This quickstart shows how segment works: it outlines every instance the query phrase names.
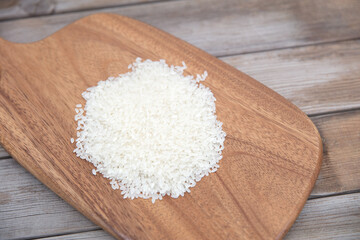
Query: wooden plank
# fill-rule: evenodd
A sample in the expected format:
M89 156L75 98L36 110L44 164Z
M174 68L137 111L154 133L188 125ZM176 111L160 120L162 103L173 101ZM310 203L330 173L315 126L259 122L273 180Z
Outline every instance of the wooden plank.
M306 239L325 239L323 240L332 239L360 239L360 193L353 193L355 194L350 194L324 198L309 200L300 215L286 237L285 240Z
M132 17L150 24L166 31L216 56L235 54L296 46L358 38L360 37L360 1L354 0L339 1L335 0L321 0L317 1L307 0L298 0L294 1L280 0L266 1L258 0L254 1L238 0L221 1L213 0L201 0L199 1L185 1L163 2L146 5L132 6L117 8L102 9L101 12L110 12ZM89 11L11 21L0 23L0 36L8 40L18 42L27 42L39 40L45 37L77 19L99 11Z
M51 234L60 234L89 229L96 228L96 226L80 217L78 212L73 209L28 173L12 159L0 160L0 182L7 183L0 185L0 200L1 204L0 225L0 239L30 237ZM312 118L323 136L325 150L323 163L318 180L311 196L313 197L321 195L340 193L338 192L360 189L360 153L356 143L359 143L360 129L355 127L356 123L360 122L360 110L342 114L334 114ZM20 216L25 216L20 222L19 219ZM73 223L71 219L76 219ZM338 178L337 173L340 173Z
M0 161L0 194L0 239L6 239L31 238L49 235L56 233L69 233L81 230L89 230L100 229L88 220L81 214L56 195L45 186L37 180L28 172L12 159L6 159Z
M333 114L323 116L313 117L312 119L319 131L323 139L324 153L323 162L319 176L311 195L312 197L321 196L347 191L351 191L360 189L360 110L350 112Z
M57 236L53 237L42 238L36 239L39 240L70 240L68 239L75 240L100 240L98 239L105 240L115 240L114 238L104 231L102 230L94 230L96 231L91 231L87 232L79 233L64 235Z
M1 145L0 148L0 159L4 159L10 157L10 156Z
M316 240L341 239L360 239L360 193L356 193L354 194L342 195L340 196L317 199L308 201L300 215L284 240L303 240L312 239ZM105 232L101 230L97 230L95 231L52 237L40 239L43 240L62 240L71 239L78 240L83 239L94 240L98 239L113 240L113 238Z
M100 1L94 0L79 0L75 1L71 0L57 0L53 1L43 0L2 0L0 3L0 20L3 20L20 18L37 16L54 14L70 12L87 10L94 9L110 7L117 7L123 5L127 5L131 4L152 2L157 0L104 0Z
M249 54L227 57L221 59L224 61L253 77L282 95L308 114L317 114L326 112L357 108L360 108L360 70L359 66L360 58L360 40L330 44L318 45L299 48Z

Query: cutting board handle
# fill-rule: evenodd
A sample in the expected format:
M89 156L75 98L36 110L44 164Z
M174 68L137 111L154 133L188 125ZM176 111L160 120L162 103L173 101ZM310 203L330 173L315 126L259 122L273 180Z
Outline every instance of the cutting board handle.
M20 44L18 43L11 42L0 37L0 49L6 47L6 48L14 44Z

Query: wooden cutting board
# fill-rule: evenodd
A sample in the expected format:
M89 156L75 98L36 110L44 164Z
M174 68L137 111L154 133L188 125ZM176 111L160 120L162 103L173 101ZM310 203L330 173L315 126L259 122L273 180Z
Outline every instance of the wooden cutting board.
M286 234L303 207L318 175L322 157L322 144L318 131L309 118L295 106L273 91L255 80L212 56L177 38L148 25L132 19L112 14L96 14L77 21L43 40L28 44L16 44L0 39L0 142L5 148L20 164L61 197L94 222L119 239L280 239ZM168 63L180 65L183 60L188 66L186 73L195 74L207 70L209 75L204 84L212 90L216 98L217 116L224 124L223 128L227 134L223 156L218 171L202 179L190 193L177 199L166 197L152 205L150 200L139 199L133 200L123 199L119 190L115 191L101 175L92 176L92 164L77 158L72 152L75 146L69 142L76 134L76 124L74 120L74 108L77 103L84 103L80 93L99 81L128 71L127 66L138 57L155 60L166 59Z

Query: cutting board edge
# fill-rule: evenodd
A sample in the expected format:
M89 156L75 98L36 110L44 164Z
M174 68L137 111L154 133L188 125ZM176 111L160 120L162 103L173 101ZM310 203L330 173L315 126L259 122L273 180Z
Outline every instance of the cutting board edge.
M290 229L293 224L300 213L305 204L307 199L311 192L314 186L319 173L322 161L323 151L323 147L321 137L316 127L309 117L304 113L296 106L287 100L279 94L272 90L271 90L283 98L290 103L301 112L302 112L314 129L314 134L316 134L318 139L319 148L319 152L317 158L317 164L316 169L313 173L312 179L307 189L307 194L304 198L302 202L302 206L299 211L293 214L294 217L288 223L284 230L278 235L278 239L283 238ZM77 20L72 23L67 25L50 35L40 40L34 42L28 43L16 43L8 41L4 39L0 38L0 44L4 43L5 44L10 47L13 45L27 45L38 44L49 40L54 37L60 32L70 27L74 24L80 22L93 18L104 15L112 15L133 21L140 22L140 21L124 16L119 15L115 14L105 13L97 13L82 18ZM38 179L41 181L42 177L37 175L35 171L33 172L25 163L26 160L22 160L18 161L19 157L15 149L11 147L11 144L6 141L4 137L0 137L0 142L3 146L6 151L21 165L34 175ZM71 202L69 198L60 193L56 189L52 184L44 184L48 187L58 195L67 201L67 202ZM90 219L95 222L99 223L98 219L94 219L93 216L86 214L80 209L74 204L70 204L75 208L80 210L82 214L86 215ZM254 79L246 74L242 72L240 73L258 83L260 83ZM229 66L235 70L241 72L230 65L223 63ZM2 77L1 70L1 65L0 68L0 82ZM108 230L106 224L101 227ZM111 234L115 234L113 231L107 231ZM115 238L119 236L114 235ZM32 158L31 156L28 157Z

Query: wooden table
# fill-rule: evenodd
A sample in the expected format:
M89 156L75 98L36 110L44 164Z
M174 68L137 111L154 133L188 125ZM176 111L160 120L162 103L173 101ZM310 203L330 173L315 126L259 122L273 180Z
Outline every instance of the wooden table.
M132 17L151 24L191 43L227 62L283 95L309 115L320 131L324 146L324 159L319 177L306 205L296 222L285 239L360 239L360 0L305 0L287 1L283 0L259 1L232 0L222 1L213 0L201 1L107 0L103 1L87 0L74 1L68 0L47 1L43 0L34 1L22 0L17 1L3 0L0 3L0 37L17 42L29 42L41 39L79 18L97 12L111 12ZM0 146L0 239L113 239L54 194L18 164Z

